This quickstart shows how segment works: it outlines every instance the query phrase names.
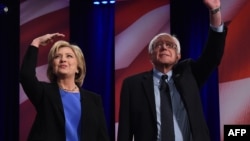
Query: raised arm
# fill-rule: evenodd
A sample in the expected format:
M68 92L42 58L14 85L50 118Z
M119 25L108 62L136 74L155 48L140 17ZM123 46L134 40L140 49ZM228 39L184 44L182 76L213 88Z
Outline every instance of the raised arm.
M33 40L30 45L26 52L24 57L23 60L20 71L20 83L22 84L23 90L24 90L26 94L32 102L33 104L40 103L38 102L41 96L42 89L41 84L38 80L36 76L36 67L38 58L37 58L39 50L39 46L44 46L50 43L55 42L53 40L59 37L64 37L64 34L57 33L54 33L50 34L46 34L38 37L34 39Z
M55 38L61 37L65 37L65 35L60 33L52 33L50 34L46 34L41 36L34 39L33 40L31 44L33 46L37 47L41 46L45 46L50 43L53 43Z
M217 27L221 25L222 24L221 9L221 4L220 0L204 0L205 5L206 5L209 10L210 16L210 24L215 27Z

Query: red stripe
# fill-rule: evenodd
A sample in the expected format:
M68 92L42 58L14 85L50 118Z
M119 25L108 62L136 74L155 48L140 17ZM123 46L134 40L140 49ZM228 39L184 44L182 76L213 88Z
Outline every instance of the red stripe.
M250 33L249 31L250 19L249 15L250 11L250 1L247 1L245 5L232 20L228 28L228 33L226 41L226 45L224 55L221 64L219 68L219 81L222 82L231 81L246 78L246 77L250 77L250 64L249 66L250 58L250 54L249 56L250 48L249 49L250 41Z
M158 7L165 5L169 3L169 0L138 0L134 1L125 1L117 2L115 12L115 35L119 34L121 32L125 29L142 16L146 13Z

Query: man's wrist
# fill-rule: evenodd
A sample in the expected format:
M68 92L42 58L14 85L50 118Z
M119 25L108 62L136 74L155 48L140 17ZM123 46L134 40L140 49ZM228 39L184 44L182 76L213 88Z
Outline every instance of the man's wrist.
M210 10L210 13L213 15L217 13L221 10L221 7L220 7Z

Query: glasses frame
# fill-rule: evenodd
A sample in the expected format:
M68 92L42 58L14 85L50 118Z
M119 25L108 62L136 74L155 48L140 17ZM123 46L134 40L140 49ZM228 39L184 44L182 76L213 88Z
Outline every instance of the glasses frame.
M160 40L162 41L156 41L158 42L154 43L153 47L154 51L155 49L159 49L164 47L164 43L165 44L167 48L174 50L177 50L177 46L174 42L168 41L164 41Z

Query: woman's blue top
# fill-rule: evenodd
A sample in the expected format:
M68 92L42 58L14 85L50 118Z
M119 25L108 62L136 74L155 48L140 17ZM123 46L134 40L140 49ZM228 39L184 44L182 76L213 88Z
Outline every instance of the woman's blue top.
M80 128L81 110L80 93L78 92L70 92L60 89L60 92L63 105L65 117L65 127L66 137L66 141L79 141L80 139Z

